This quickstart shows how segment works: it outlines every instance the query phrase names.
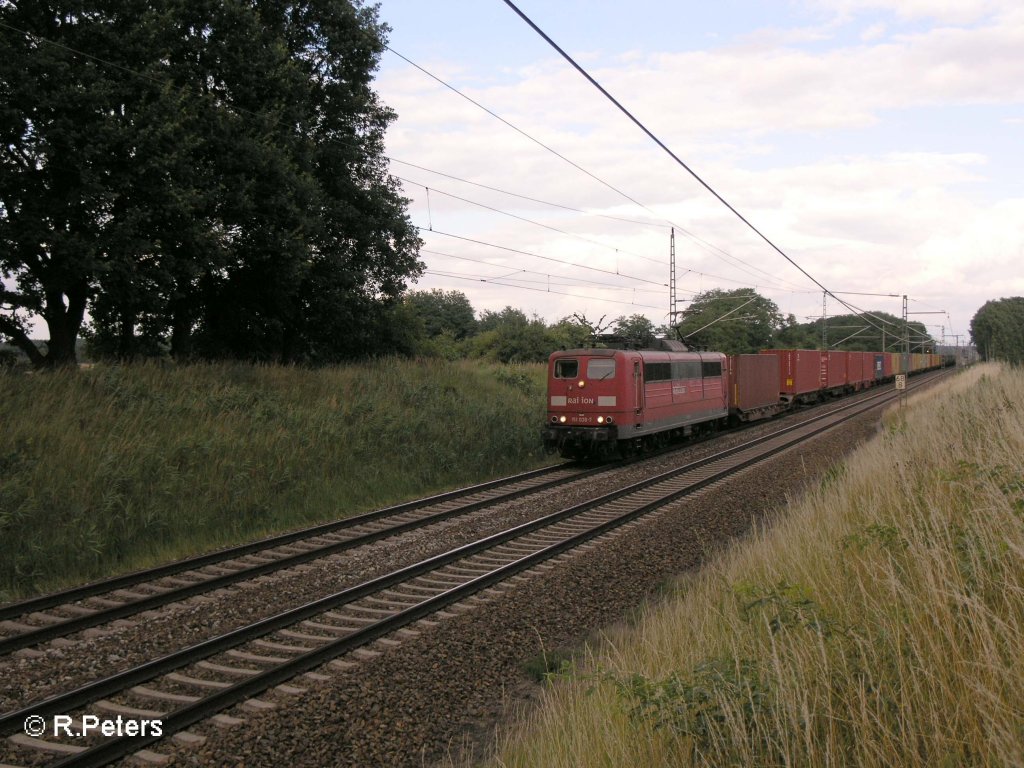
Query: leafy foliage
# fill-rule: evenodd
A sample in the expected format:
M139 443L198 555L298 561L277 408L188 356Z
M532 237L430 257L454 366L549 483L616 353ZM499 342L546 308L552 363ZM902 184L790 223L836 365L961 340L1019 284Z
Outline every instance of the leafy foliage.
M380 103L370 86L388 30L360 0L307 0L285 5L269 1L211 3L68 0L52 5L0 3L5 56L0 61L0 273L17 287L3 290L0 330L38 364L75 362L74 344L89 308L95 349L122 357L169 351L178 357L242 357L263 360L322 362L363 354L375 341L408 277L419 274L418 236L382 154L385 128L396 115ZM27 318L41 314L51 335L45 356L27 339Z
M653 679L637 672L622 678L609 674L604 678L612 683L621 699L630 703L629 713L632 718L649 722L657 729L669 729L680 736L691 738L695 749L706 749L717 731L727 722L734 722L738 719L745 723L751 723L771 708L771 693L762 681L763 674L756 661L748 659L721 658L700 663L686 675L674 672L660 679Z
M430 291L412 291L404 296L404 301L412 311L419 322L426 337L432 339L444 334L449 334L452 339L458 341L470 336L476 331L477 323L473 308L465 294L459 291L445 291L434 289Z
M1024 363L1024 297L1011 297L986 302L978 311L972 319L970 325L971 336L982 358L986 360L1000 359L1018 366Z
M885 312L874 310L869 312L870 320L858 315L841 315L828 317L825 329L825 341L831 349L854 351L903 351L903 322L901 318ZM803 324L798 323L791 314L777 336L777 346L785 348L820 349L823 337L822 322L820 318ZM932 351L935 343L928 333L925 325L918 321L908 321L908 329L913 351Z
M688 346L723 352L729 354L752 353L771 346L776 333L783 325L783 319L776 304L770 300L745 288L729 291L714 289L697 295L683 313L681 322L676 326L678 334Z
M621 316L615 320L614 330L615 334L635 341L643 346L648 346L653 343L655 336L655 326L646 316L639 314L635 314L629 317Z

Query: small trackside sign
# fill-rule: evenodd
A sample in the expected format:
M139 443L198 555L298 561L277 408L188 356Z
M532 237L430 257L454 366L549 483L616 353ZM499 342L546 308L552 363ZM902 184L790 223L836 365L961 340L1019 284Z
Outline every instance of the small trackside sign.
M897 374L895 377L895 386L896 390L906 390L906 374Z

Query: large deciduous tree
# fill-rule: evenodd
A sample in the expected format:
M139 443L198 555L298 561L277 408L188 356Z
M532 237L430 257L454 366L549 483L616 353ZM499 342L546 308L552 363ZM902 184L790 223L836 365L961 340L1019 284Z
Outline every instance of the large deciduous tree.
M1001 360L1017 365L1024 364L1024 297L1012 297L987 301L973 317L970 323L970 331L973 342L983 360Z
M614 329L615 334L630 340L643 347L649 347L654 343L655 335L655 326L647 317L641 314L634 314L630 316L621 316L616 319Z
M4 286L0 295L0 330L39 364L74 363L74 345L88 308L98 348L125 357L169 347L176 356L237 357L268 360L323 362L362 354L372 347L408 278L419 273L418 237L383 155L384 130L395 117L370 88L388 30L360 0L156 0L58 0L49 4L0 0L0 37L6 53L0 60L0 265ZM33 314L45 320L51 335L45 357L29 339L28 322Z
M679 335L688 346L731 354L752 353L771 346L774 335L784 322L777 305L770 300L748 289L741 289L729 291L714 289L695 296L682 314L682 320L676 327Z

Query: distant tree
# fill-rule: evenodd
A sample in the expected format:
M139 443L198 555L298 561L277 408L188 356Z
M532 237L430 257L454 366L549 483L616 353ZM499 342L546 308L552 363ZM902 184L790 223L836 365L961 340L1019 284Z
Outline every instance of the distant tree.
M458 290L444 291L437 289L426 291L412 291L405 295L404 302L421 321L424 333L427 338L433 338L447 333L453 340L458 341L475 334L477 323L473 308L467 296Z
M891 351L902 351L904 334L902 318L876 309L859 315L839 315L828 318L825 330L825 339L830 349L857 351ZM776 336L775 345L785 348L821 349L823 335L821 318L802 324L795 322L795 318L790 314ZM933 349L935 342L928 334L926 326L918 321L909 321L908 328L913 351Z
M567 316L547 328L551 343L551 351L567 349L583 348L593 344L593 332L591 326L583 323L575 316Z
M973 317L970 323L970 331L973 342L983 360L1002 360L1015 365L1024 364L1024 297L1012 297L987 301Z
M538 317L529 318L521 310L507 307L499 312L486 311L482 313L479 325L481 331L465 343L468 356L481 357L500 362L545 362L555 347L553 337L546 324Z
M793 314L789 314L784 317L781 327L776 332L772 347L788 349L817 349L820 345L821 335L819 330L816 336L814 324L808 323L799 323Z
M615 334L634 341L641 346L647 347L653 344L655 336L655 328L653 323L645 316L641 314L635 314L628 317L622 315L616 319L613 329Z
M682 314L682 320L677 326L677 332L688 346L723 352L728 354L753 353L770 346L776 334L783 325L783 320L776 303L747 289L740 289L729 291L715 289L697 295L691 300L690 305Z
M503 309L499 311L486 310L482 311L477 327L479 333L495 330L503 326L527 326L530 321L526 314L521 310L508 305Z

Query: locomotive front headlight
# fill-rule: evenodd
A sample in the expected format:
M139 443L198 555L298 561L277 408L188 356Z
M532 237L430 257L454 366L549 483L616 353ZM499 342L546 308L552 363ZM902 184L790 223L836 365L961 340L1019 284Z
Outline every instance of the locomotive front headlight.
M603 416L598 416L597 419L596 418L598 424L603 424L605 420Z
M578 386L580 389L585 388L585 384L586 384L585 380L579 380L578 382Z
M562 423L565 423L567 419L566 418L564 415L559 417L559 421Z
M606 423L608 424L612 424L613 422L613 418L610 416L606 418Z

